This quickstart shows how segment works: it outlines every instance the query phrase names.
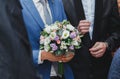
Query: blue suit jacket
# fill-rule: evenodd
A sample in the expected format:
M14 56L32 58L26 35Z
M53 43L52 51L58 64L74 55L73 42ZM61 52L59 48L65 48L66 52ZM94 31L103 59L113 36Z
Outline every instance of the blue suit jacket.
M114 57L113 58L109 72L108 77L108 79L120 79L120 47L115 53Z
M32 48L33 52L33 58L35 65L35 66L38 71L41 76L42 74L43 79L50 79L50 78L51 62L47 61L43 61L45 62L42 64L37 64L38 62L39 45L39 41L40 33L43 29L44 28L44 24L34 4L32 0L21 0L22 8L23 6L23 12L22 10L23 14L24 22L25 22L29 38ZM62 3L62 0L48 0L52 15L53 19L53 24L56 21L64 21L62 20L66 19L66 17ZM65 74L64 74L66 79L74 79L73 76L72 72L70 68L67 64L64 64Z

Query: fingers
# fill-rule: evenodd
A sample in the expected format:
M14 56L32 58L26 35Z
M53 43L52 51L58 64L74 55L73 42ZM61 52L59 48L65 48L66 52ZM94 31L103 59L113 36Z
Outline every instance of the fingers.
M91 23L87 20L82 20L79 22L79 26L89 26L90 24Z
M75 54L71 53L67 55L60 56L56 56L51 53L45 51L41 51L41 59L44 60L48 60L52 62L59 62L59 61L63 62L67 62L71 60L74 56L74 55Z
M69 56L65 56L62 58L62 62L69 62L74 56L74 54L70 54Z
M93 47L89 49L92 56L98 58L103 56L105 52L107 47L106 46L104 42L96 42L94 46Z
M41 60L48 60L52 62L60 61L62 57L63 56L56 56L49 52L43 51L41 51Z
M104 55L100 53L98 54L97 54L93 57L98 58L99 58L103 56Z
M49 52L48 57L47 59L52 62L62 61L61 60L62 56L56 56L50 53Z
M102 54L103 50L101 50L103 49L99 50L95 52L91 52L91 55L94 57L98 58L103 56L103 52Z
M47 52L43 50L41 52L41 59L42 61L47 60Z
M81 20L78 25L78 31L79 31L83 34L87 33L89 31L90 23L89 21L85 20Z
M100 45L98 41L96 44L95 42L95 44L90 50L91 52L95 52L101 49L103 47L101 46Z

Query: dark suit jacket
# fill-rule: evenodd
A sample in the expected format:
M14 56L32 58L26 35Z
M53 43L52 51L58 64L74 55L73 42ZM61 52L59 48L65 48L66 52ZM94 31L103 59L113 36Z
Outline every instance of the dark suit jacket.
M120 19L118 11L117 2L116 0L95 0L95 16L93 32L92 40L90 40L89 33L85 34L82 40L82 47L78 50L76 50L76 54L74 58L71 62L72 62L71 66L73 70L75 77L75 79L107 79L107 76L112 57L111 55L111 51L113 51L118 47L120 46ZM85 18L85 16L81 0L63 0L64 7L68 18L70 21L74 26L77 26L80 20L84 20ZM89 52L89 48L93 46L95 43L96 42L106 42L108 43L108 47L106 52L103 57L97 59L91 56Z
M29 42L28 40L26 31L24 25L21 13L22 6L21 8L20 4L18 0L0 0L0 79L37 79L37 78L34 67L33 67L31 51L31 46L30 48Z

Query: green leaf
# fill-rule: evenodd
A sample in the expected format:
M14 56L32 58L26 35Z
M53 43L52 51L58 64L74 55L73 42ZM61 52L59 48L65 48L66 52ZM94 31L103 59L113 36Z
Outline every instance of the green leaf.
M61 56L63 54L61 50L57 50L55 53L56 56Z

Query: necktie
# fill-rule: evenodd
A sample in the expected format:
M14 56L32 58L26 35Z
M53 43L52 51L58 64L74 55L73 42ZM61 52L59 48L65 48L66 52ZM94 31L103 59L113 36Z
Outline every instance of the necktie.
M46 24L50 25L52 23L52 19L48 10L47 5L47 4L46 0L40 0L40 1L43 6L44 15L46 23Z

